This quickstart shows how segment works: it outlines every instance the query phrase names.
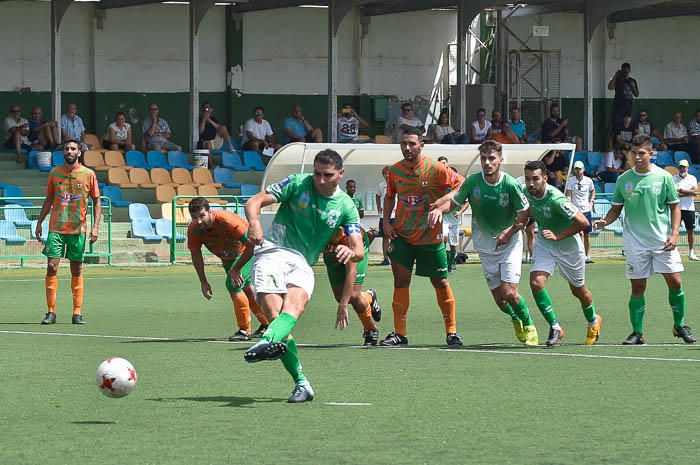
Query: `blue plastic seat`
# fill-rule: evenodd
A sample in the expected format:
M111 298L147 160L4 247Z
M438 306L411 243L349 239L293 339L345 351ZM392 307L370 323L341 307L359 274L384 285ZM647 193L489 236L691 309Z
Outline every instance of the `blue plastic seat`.
M132 203L128 206L129 210L129 217L131 221L138 220L146 220L151 224L155 224L156 220L151 217L150 212L145 204L139 203Z
M674 161L676 165L683 159L687 161L690 165L692 165L692 161L688 153L684 151L675 151L674 154Z
M266 168L260 157L258 153L254 151L243 151L243 162L245 166L247 166L256 171L265 171Z
M5 219L13 222L16 227L27 227L31 225L31 221L27 218L25 210L22 206L15 204L8 204L4 209Z
M52 166L55 167L62 166L65 162L64 156L62 151L54 151L52 154Z
M258 186L253 184L242 184L240 189L241 193L241 196L252 196L260 192L260 190Z
M184 152L178 151L169 151L168 153L167 162L172 166L186 169L190 171L193 171L195 167L189 164L187 157Z
M614 193L615 187L615 183L605 183L604 186L604 193L609 194Z
M145 243L146 241L153 242L159 242L162 240L162 236L154 233L152 224L149 220L145 219L137 219L131 221L132 237L141 238Z
M26 197L21 187L15 186L5 186L3 190L3 197L13 197L15 198L20 197ZM4 201L9 204L13 204L23 206L33 206L32 202L27 200L22 200L14 199L10 201Z
M236 171L250 171L251 168L242 164L239 154L235 152L222 152L222 162L224 167L230 168Z
M152 167L157 167L165 169L170 172L174 167L169 164L162 152L154 150L149 150L146 156L148 165Z
M45 219L42 223L42 233L41 242L44 243L47 241L49 232L49 220ZM38 220L32 220L30 227L30 235L32 239L36 239L35 233L36 227L38 223Z
M602 164L603 158L603 154L600 152L588 152L588 156L587 159L588 161L587 166L588 166L593 170L597 170L600 166Z
M122 193L121 189L117 186L107 186L109 185L103 187L103 195L109 198L112 205L116 207L126 207L132 204L133 202L129 200L125 200Z
M673 151L659 151L657 153L656 160L655 164L658 166L663 168L667 166L674 166Z
M235 182L233 173L230 169L222 167L216 167L214 170L214 181L220 183L227 188L241 188L241 183Z
M19 235L13 222L9 220L0 220L0 239L4 240L7 244L11 244L20 245L25 243L27 239Z
M27 168L30 169L38 169L38 163L37 159L38 153L41 151L33 150L29 152L27 162Z
M144 154L140 151L135 150L126 152L125 157L125 161L127 165L134 167L142 168L150 172L151 168L147 162Z
M166 218L156 219L155 227L156 233L164 238L168 241L172 241L172 232L173 224L171 220ZM176 232L176 242L183 242L187 239L185 235Z
M602 181L594 181L594 189L597 194L599 193L603 193L603 189L604 189Z

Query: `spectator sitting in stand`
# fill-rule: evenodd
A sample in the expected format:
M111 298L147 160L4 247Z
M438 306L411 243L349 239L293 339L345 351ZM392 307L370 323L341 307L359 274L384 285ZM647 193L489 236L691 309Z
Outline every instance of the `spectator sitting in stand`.
M29 133L29 125L27 120L21 117L21 108L15 104L10 107L10 115L4 120L5 138L6 136L5 145L6 148L16 150L17 157L15 162L20 163L23 161L21 153L22 149L29 150L31 149L28 137Z
M631 149L628 144L623 143L615 146L613 150L609 151L606 155L598 170L598 176L600 180L606 183L615 183L618 177L628 169L627 152Z
M673 121L667 124L664 130L664 140L669 150L690 152L690 149L688 133L686 126L682 122L682 114L679 112L674 112Z
M625 144L630 144L634 135L634 127L632 121L631 114L625 113L621 124L614 132L613 141L614 145Z
M167 121L159 116L159 106L155 103L149 104L149 116L144 119L142 126L144 143L146 150L152 150L181 151L182 149L179 145L175 144L169 140L172 135L171 130Z
M695 113L695 119L689 122L688 128L689 138L689 142L692 151L691 156L694 164L700 163L700 109L697 109Z
M487 140L493 139L492 138L491 122L486 120L486 111L483 107L477 110L477 120L473 121L470 127L470 143L475 144L480 144Z
M521 119L521 110L517 107L513 107L511 110L511 115L510 119L508 123L511 131L517 138L517 142L522 144L527 143L528 134L527 134L525 121Z
M545 164L547 168L547 174L549 183L563 192L567 181L569 168L569 161L567 157L558 150L552 150L545 155L545 156L542 160Z
M510 144L518 142L517 136L512 132L508 123L503 121L501 112L495 109L492 113L491 127L492 139L502 144Z
M58 146L60 140L60 136L58 128L58 123L55 121L46 121L42 120L42 108L38 106L33 109L31 117L29 121L29 133L28 138L33 150L42 150L46 149L53 150Z
M428 137L432 139L434 142L442 144L466 144L468 143L466 134L460 134L460 132L453 129L449 124L449 117L447 111L443 110L439 115L437 123L432 125L428 129Z
M397 119L395 126L395 138L397 142L401 138L401 134L406 130L412 128L417 128L420 133L424 134L426 130L422 121L415 116L414 109L412 103L408 102L402 104L402 114Z
M541 135L542 143L567 143L565 142L575 143L577 152L582 150L582 142L580 138L576 136L570 136L568 125L568 119L562 119L560 116L560 107L557 103L550 105L550 117L543 122L541 128Z
M283 129L285 136L285 143L296 142L310 142L321 143L323 140L323 135L320 128L316 128L307 121L304 116L301 108L298 104L293 107L291 116L286 119L283 124Z
M135 146L132 142L132 130L130 124L126 122L126 114L122 111L116 112L115 121L116 122L109 124L107 137L103 142L104 148L111 150L125 150L123 151L135 150Z
M228 144L228 150L234 150L234 146L226 126L219 123L217 119L213 116L214 108L209 102L202 103L202 110L199 123L199 140L197 144L197 149L219 150L223 148L224 143Z
M91 149L95 148L84 143L84 136L86 129L80 116L77 115L77 105L74 103L69 103L67 107L66 114L62 115L61 120L62 141L71 140L76 140L81 146L81 151L84 152L86 148Z
M274 152L282 146L276 144L275 137L269 122L264 119L264 108L259 106L254 108L253 118L248 119L244 126L244 132L242 138L242 149L247 150L261 152L271 148Z
M638 113L638 119L633 124L633 129L634 135L646 135L650 137L653 143L653 148L659 150L666 150L667 146L662 135L654 126L651 122L647 109L640 109Z
M364 119L359 116L350 103L345 103L342 108L340 113L337 118L337 135L339 143L357 143L359 140L359 128L367 128L369 125Z

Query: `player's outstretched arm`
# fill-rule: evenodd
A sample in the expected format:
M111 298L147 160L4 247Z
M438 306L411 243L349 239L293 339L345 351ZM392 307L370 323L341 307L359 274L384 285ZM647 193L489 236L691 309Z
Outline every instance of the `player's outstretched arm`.
M614 222L620 216L623 206L624 205L612 205L611 208L603 219L594 221L593 226L594 229L598 230Z
M255 245L261 245L263 241L263 232L260 220L260 216L262 208L277 203L277 199L270 193L264 191L255 195L248 200L245 205L245 212L249 223L248 238Z
M35 236L40 243L42 240L42 228L43 230L42 224L44 220L48 215L52 207L52 196L47 195L42 205L37 221L37 225L35 231Z
M348 305L353 292L356 278L357 266L355 262L351 261L345 264L345 279L341 296L338 304L335 328L342 330L348 327L349 322L348 317Z
M440 209L443 213L447 213L452 207L453 200L458 190L453 190L438 199L434 202L429 205L430 211Z
M195 269L199 279L202 293L204 297L208 300L212 298L213 294L211 287L207 280L204 268L204 261L203 256L200 250L195 251L191 250L191 257L192 263Z

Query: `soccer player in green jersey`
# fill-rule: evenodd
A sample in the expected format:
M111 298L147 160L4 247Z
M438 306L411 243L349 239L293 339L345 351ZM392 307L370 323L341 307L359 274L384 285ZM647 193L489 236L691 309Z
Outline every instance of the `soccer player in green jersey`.
M346 192L350 197L353 201L359 213L360 219L364 218L364 207L361 197L356 195L357 185L355 180L348 180L346 183Z
M629 345L645 344L643 333L643 319L646 308L645 295L647 280L654 273L662 273L669 290L668 301L672 309L674 323L672 333L686 343L696 343L696 338L685 324L686 301L682 283L681 273L684 269L677 247L681 215L679 205L679 197L671 174L650 163L652 152L652 141L648 135L636 135L632 141L632 154L634 167L624 173L617 179L610 210L603 219L594 222L594 229L600 229L612 223L625 211L623 223L623 248L626 260L626 276L631 280L631 295L628 306L633 331L622 344Z
M530 284L535 302L550 326L549 335L545 345L552 347L559 344L564 335L564 331L558 321L548 292L545 285L557 266L569 284L572 294L580 301L583 312L588 324L584 344L591 345L595 344L599 337L602 318L596 313L592 295L585 285L585 269L586 255L579 233L589 227L589 220L559 190L548 184L547 167L542 161L530 161L524 166L525 182L530 214L537 224L539 229L538 237L534 247L533 263L530 274Z
M288 402L297 403L313 400L315 394L301 367L295 342L291 334L312 295L315 282L311 265L315 264L338 227L343 227L348 238L348 246L340 244L334 248L338 263L361 262L365 256L357 209L349 196L337 187L344 174L342 158L337 152L327 149L318 153L314 159L313 174L293 174L268 187L251 198L244 206L249 223L248 238L256 246L252 275L257 299L271 323L259 342L245 352L244 357L248 363L280 359L296 384ZM276 203L281 203L271 226L264 235L260 219L261 209ZM239 285L242 281L240 270L244 264L241 259L233 267L230 274L233 281Z
M520 184L515 178L499 169L503 159L501 143L493 141L486 141L479 146L479 150L482 172L469 175L458 191L447 194L433 204L431 208L450 209L456 205L460 206L468 200L472 209L472 235L475 248L479 254L487 284L499 309L510 317L519 341L529 346L537 346L539 341L536 328L532 319L525 299L519 294L518 287L521 275L522 257L522 238L519 232L525 225L529 216L527 200L524 195Z

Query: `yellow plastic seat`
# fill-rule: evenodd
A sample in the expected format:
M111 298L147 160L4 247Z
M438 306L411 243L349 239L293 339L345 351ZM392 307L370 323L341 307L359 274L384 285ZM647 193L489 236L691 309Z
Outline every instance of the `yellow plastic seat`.
M222 187L222 183L215 182L210 171L205 168L195 168L193 172L193 181L200 185L210 185L218 189Z
M190 184L182 184L177 187L177 195L182 196L191 196L195 197L198 196L196 189L196 187ZM190 199L180 199L177 203L189 203Z
M375 136L375 142L379 144L391 144L393 143L390 137L381 134Z
M88 133L84 133L84 138L83 142L92 148L91 150L97 151L102 154L107 151L102 147L102 143L96 135Z
M199 195L203 197L207 197L208 202L212 203L216 203L222 205L228 204L227 200L214 197L208 197L209 196L219 196L218 190L214 187L210 185L203 185L199 187Z
M84 165L95 171L109 171L110 167L105 164L103 157L101 153L97 151L90 150L85 152L83 156Z
M160 185L156 187L156 199L158 203L165 203L170 204L173 198L177 195L175 190L173 186L169 185Z
M666 166L664 169L672 175L674 175L674 176L679 174L679 170L675 167L671 166Z
M126 164L124 157L122 153L118 151L107 150L104 155L105 162L108 166L113 167L118 167L128 171L132 168L131 166Z
M146 170L142 168L132 168L130 171L129 178L133 184L137 184L139 188L150 189L154 189L158 186L152 182Z
M187 169L181 168L174 168L172 172L172 182L178 185L189 185L198 186L199 184L195 182Z
M170 185L176 188L177 184L173 183L169 173L166 169L162 168L153 168L150 174L151 182L157 185Z
M136 188L139 186L131 182L127 173L124 169L120 168L110 168L108 172L108 182L113 185L115 185L123 189L128 188Z

